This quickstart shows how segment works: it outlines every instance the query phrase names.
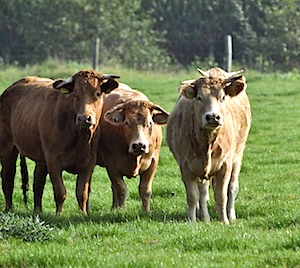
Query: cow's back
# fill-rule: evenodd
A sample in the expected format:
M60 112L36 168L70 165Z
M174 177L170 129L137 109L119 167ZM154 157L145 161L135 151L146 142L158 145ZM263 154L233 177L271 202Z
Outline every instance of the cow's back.
M1 134L0 140L11 140L3 138L6 136L8 137L17 133L16 139L21 143L23 139L35 141L34 142L40 146L40 139L29 139L32 137L37 137L38 129L37 125L39 116L44 105L44 100L48 98L45 96L46 88L50 92L56 92L52 87L53 80L34 76L28 76L17 81L4 91L0 99L0 136ZM2 149L7 148L9 151L11 144L4 145L0 144ZM25 125L27 124L31 125L30 131L25 131ZM35 149L35 145L31 145L31 146Z

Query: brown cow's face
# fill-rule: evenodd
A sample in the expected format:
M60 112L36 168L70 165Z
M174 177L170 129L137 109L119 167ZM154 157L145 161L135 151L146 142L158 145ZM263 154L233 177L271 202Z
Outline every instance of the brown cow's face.
M226 101L228 101L228 98L233 97L240 93L246 86L244 77L239 76L232 79L228 79L220 74L220 77L211 76L198 79L194 81L190 81L186 84L183 84L180 88L180 94L187 98L193 99L196 105L198 117L203 127L210 131L215 130L224 125L224 118L226 110Z
M111 124L117 126L122 126L124 129L125 136L128 146L128 152L134 155L140 155L149 153L149 143L152 133L152 129L154 124L166 124L167 120L169 114L160 107L149 102L145 101L130 101L123 104L118 105L113 108L105 113L104 119Z
M73 108L76 113L76 124L82 128L87 129L95 129L98 124L101 115L103 104L103 94L108 93L115 88L118 87L118 83L114 80L110 78L95 71L80 71L71 78L59 83L58 85L53 85L57 88L67 88L69 92L73 95L74 99L74 103Z

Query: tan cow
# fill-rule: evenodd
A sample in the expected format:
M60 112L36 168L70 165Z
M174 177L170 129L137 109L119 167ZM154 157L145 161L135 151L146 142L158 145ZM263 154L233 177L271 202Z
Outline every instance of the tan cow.
M239 75L242 72L228 73L219 68L214 68L205 72L198 69L202 76L198 79L186 81L179 89L181 95L174 109L169 118L167 128L167 142L180 167L182 179L186 188L188 208L188 217L192 222L196 221L196 212L198 208L200 220L210 221L207 205L210 178L214 179L213 183L215 202L215 207L217 211L219 220L226 223L236 219L235 206L235 199L238 192L238 177L242 162L242 157L251 123L251 116L249 100L246 94L246 77Z
M103 113L100 122L100 138L98 150L97 164L106 168L111 181L113 196L113 207L115 208L124 206L127 193L127 188L122 176L131 177L140 176L139 192L142 202L142 207L145 212L150 212L150 201L152 190L152 182L157 168L162 138L162 134L161 125L166 124L167 119L169 114L160 107L150 102L146 96L137 90L133 90L128 86L124 84L120 84L119 88L115 90L110 94L105 96L103 108Z
M62 180L62 171L64 170L78 175L77 179L76 194L79 206L83 212L87 211L91 177L96 160L98 136L94 135L98 125L102 110L104 94L109 92L118 86L118 82L114 81L115 76L101 74L95 71L80 71L64 81L60 80L53 80L35 77L25 77L12 85L0 96L0 159L2 166L2 187L6 201L6 210L10 210L12 206L12 196L18 151L23 155L35 160L40 167L40 172L35 172L35 177L43 176L49 172L53 187L57 213L61 215L62 205L66 196L66 190ZM59 89L63 88L69 92L63 94Z

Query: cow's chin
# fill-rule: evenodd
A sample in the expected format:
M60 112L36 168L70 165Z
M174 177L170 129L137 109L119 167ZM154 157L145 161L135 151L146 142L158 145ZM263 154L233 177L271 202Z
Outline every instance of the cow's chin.
M132 150L127 151L134 156L136 157L144 155L150 152L143 150L133 150L135 151Z
M204 125L204 128L207 130L213 132L211 131L215 131L219 129L222 125L220 124L214 123L216 124L208 124Z
M80 129L81 129L85 131L93 131L95 129L95 125L87 124L81 124L79 125Z

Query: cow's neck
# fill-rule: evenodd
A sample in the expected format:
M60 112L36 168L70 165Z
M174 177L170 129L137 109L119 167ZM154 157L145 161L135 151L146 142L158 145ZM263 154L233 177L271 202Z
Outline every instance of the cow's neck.
M211 173L212 163L212 154L214 147L215 144L217 140L219 132L219 130L210 131L204 130L206 133L206 137L205 148L203 151L205 155L204 156L204 179L209 179L209 174Z
M131 171L132 169L132 176L134 177L138 175L140 170L141 165L141 161L142 155L138 155L138 156L131 155L130 159L131 158L132 167Z

